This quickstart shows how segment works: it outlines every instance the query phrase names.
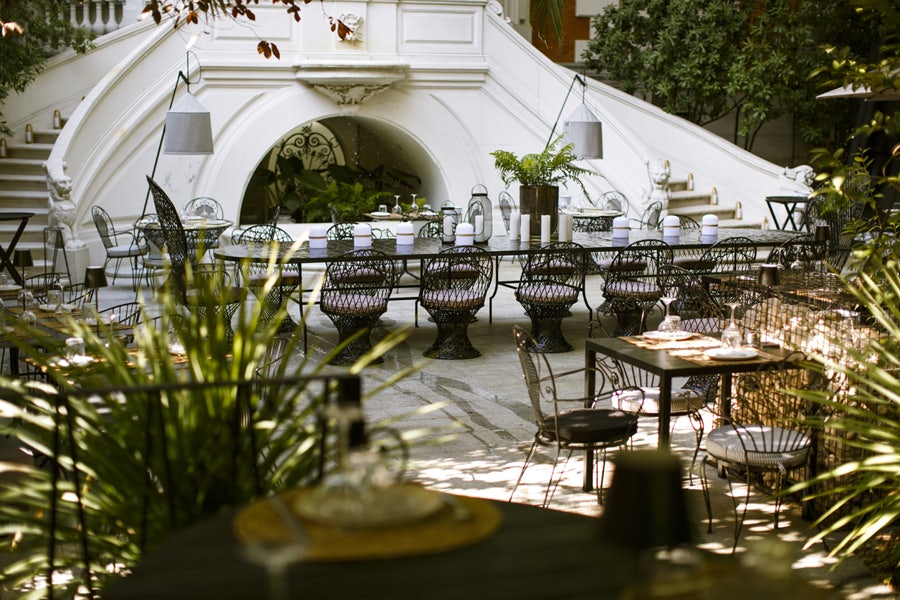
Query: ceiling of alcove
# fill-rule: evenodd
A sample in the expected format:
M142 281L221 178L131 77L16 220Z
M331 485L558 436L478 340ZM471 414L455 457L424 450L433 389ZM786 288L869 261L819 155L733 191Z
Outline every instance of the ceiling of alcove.
M371 118L355 116L336 116L305 123L285 133L281 139L286 139L311 123L317 123L333 133L343 151L345 163L351 166L361 165L370 170L381 165L398 172L413 174L421 181L419 188L411 191L433 200L432 206L440 206L440 198L445 198L447 187L439 170L431 159L431 155L415 138L391 123ZM244 195L241 209L240 224L246 224L266 221L268 216L263 207L264 193L255 189L251 181ZM259 164L271 163L274 146L261 160Z

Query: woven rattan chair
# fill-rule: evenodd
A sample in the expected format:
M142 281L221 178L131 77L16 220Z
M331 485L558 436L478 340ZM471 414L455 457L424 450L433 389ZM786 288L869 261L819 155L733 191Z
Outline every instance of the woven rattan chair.
M756 245L749 239L745 237L733 237L720 240L706 249L699 259L699 263L691 269L703 274L726 275L737 275L749 273L753 269L756 262ZM734 293L728 287L712 285L709 292L721 306L734 300Z
M560 242L545 246L528 257L515 292L517 301L522 305L531 320L532 331L531 335L535 342L533 350L544 352L566 352L574 348L564 337L561 328L562 320L571 315L570 310L583 290L585 271L585 253L582 246L569 242Z
M524 463L510 496L510 502L539 446L553 448L555 452L554 460L543 503L547 507L559 483L555 476L560 455L566 452L566 464L574 451L586 451L594 454L594 484L599 500L602 488L605 468L605 456L607 449L625 445L637 430L637 415L614 409L596 407L597 399L565 398L558 395L557 381L571 375L584 378L584 369L555 374L544 353L534 351L536 340L523 328L515 326L513 332L534 419L537 429Z
M654 201L645 207L644 211L640 219L631 219L631 226L647 230L656 230L660 224L661 216L663 208L662 203L658 201Z
M792 473L803 473L808 465L814 443L814 430L806 417L811 414L812 405L798 394L796 390L821 389L825 379L804 368L796 368L803 357L801 353L794 353L783 360L777 369L744 374L737 378L729 414L719 415L725 423L710 432L706 441L707 455L703 460L704 467L709 459L715 460L719 471L727 477L735 515L733 551L737 546L749 502L749 495L752 487L762 481L771 484L775 500L774 525L777 530L780 508L783 498L780 492L787 476ZM712 515L709 486L706 477L707 469L703 468L703 487L708 517L708 532L712 532ZM739 477L746 486L743 510L739 512L739 498L732 486L732 481Z
M493 270L493 258L482 249L472 246L459 246L444 250L439 258L424 261L418 302L428 311L437 326L437 333L434 343L423 353L427 357L441 359L463 359L479 357L481 353L471 344L467 334L468 326L479 309L484 306L486 294L492 280Z
M320 310L329 317L337 329L339 337L337 350L329 359L330 364L345 365L353 364L371 349L370 332L386 309L394 279L394 264L383 253L370 249L361 249L346 253L328 265L321 294ZM384 357L379 357L371 362L382 362Z
M596 310L600 313L616 317L617 323L613 336L640 334L645 330L647 315L659 302L662 294L658 278L662 265L671 264L673 253L670 245L658 240L641 240L632 243L619 250L604 273L603 295L605 302Z

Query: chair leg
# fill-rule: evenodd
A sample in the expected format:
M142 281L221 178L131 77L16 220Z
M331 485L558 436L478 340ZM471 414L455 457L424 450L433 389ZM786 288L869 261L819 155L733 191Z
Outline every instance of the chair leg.
M508 501L511 502L517 489L520 484L526 470L536 451L537 445L536 440L531 446L527 455L525 461L517 479L512 490Z
M712 514L710 494L707 474L708 456L704 456L701 462L701 485L708 518L708 523L707 534L712 534Z
M693 474L696 461L700 448L704 431L704 423L702 417L698 410L687 414L692 427L694 429L696 438L696 443L689 470L689 479L690 485L693 485Z
M559 461L560 447L556 445L556 451L548 485L542 507L547 508L549 503L556 491L564 473L572 453L571 449L567 454L559 477L554 484L554 477Z

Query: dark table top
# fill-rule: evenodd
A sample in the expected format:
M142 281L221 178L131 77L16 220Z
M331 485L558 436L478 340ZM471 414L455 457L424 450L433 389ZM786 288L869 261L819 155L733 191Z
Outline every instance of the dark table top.
M34 212L0 212L0 221L15 220L26 220L34 216Z
M661 232L654 230L632 230L628 242L614 241L610 232L600 233L575 233L572 240L591 252L614 251L632 242L647 239L664 240L676 249L700 249L708 247L712 242L702 239L700 231L683 231L677 240L664 238ZM278 255L288 262L299 263L329 262L354 249L353 240L329 240L326 249L310 249L307 243L297 244L293 247L289 244L278 244L276 248ZM451 246L433 238L416 238L411 246L398 246L395 240L374 240L371 248L383 252L393 259L424 259L438 257L441 251ZM787 231L751 229L720 229L718 240L740 237L749 238L753 245L763 247L775 246L798 235ZM510 240L507 236L494 236L486 243L474 244L495 256L507 256L533 253L541 249L539 241ZM273 246L259 245L230 245L215 250L214 255L217 259L233 261L249 260L254 261L267 261Z
M331 598L343 600L353 598L379 599L446 598L536 599L559 598L617 598L632 577L632 563L622 553L597 540L597 518L502 502L491 502L503 515L499 531L484 541L446 552L398 558L336 562L306 562L293 565L288 572L292 597L312 599ZM240 544L232 532L234 510L187 529L145 557L130 576L110 586L103 594L106 600L151 599L219 600L265 598L266 577L263 569L244 560Z

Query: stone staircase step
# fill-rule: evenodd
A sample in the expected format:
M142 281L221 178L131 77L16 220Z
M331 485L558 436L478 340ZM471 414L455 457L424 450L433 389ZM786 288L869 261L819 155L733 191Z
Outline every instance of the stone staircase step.
M0 190L6 191L29 192L46 192L47 188L47 176L43 174L29 175L17 173L15 174L0 174Z
M693 177L687 177L682 179L678 179L670 178L668 181L668 190L671 192L676 192L693 191Z
M670 207L668 211L671 214L688 216L700 222L703 216L707 214L716 214L719 218L720 222L723 220L734 219L735 215L735 207L730 205L725 205L721 204L715 205L707 203L705 204L698 204L674 208Z
M59 130L51 129L34 130L34 143L37 144L48 145L52 146L56 141L59 134Z
M0 159L0 178L9 175L32 175L45 176L44 163L46 159L40 159L5 158L7 159Z
M680 191L670 192L668 201L669 211L683 207L688 207L697 204L703 204L705 205L710 203L711 191L688 190Z
M29 159L45 161L48 158L53 146L52 143L45 144L43 143L34 143L30 144L12 144L8 146L8 157L18 159Z
M46 188L42 190L10 190L0 189L0 210L6 212L15 211L44 212L48 210L48 202L49 192Z

